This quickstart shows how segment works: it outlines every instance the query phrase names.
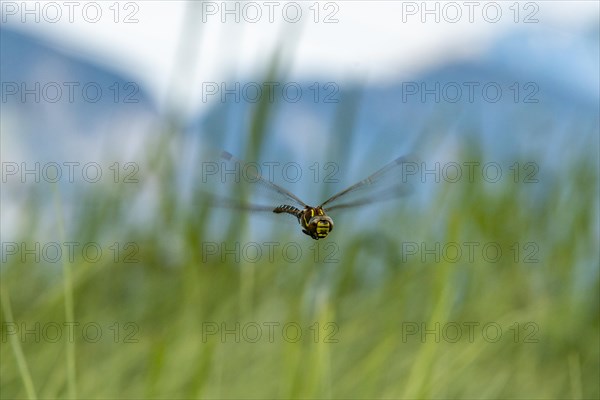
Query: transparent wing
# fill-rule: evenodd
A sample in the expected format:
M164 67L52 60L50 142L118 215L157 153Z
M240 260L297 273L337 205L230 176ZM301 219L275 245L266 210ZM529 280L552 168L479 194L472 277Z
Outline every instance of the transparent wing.
M320 205L328 211L339 209L351 208L393 199L404 196L412 192L413 187L408 181L411 176L409 172L415 169L407 167L410 163L414 166L415 158L408 156L402 156L389 163L368 177L340 192L334 195Z
M205 198L208 200L208 204L212 207L230 208L238 210L253 212L272 212L278 206L274 205L262 205L238 200L223 196L220 196L213 194L204 193Z
M235 163L239 164L239 168L244 171L244 175L248 182L249 186L262 194L262 195L268 199L260 201L271 203L271 205L264 205L254 204L223 197L214 197L218 200L215 205L251 211L271 211L276 207L285 204L293 205L297 207L303 208L307 206L302 200L289 191L270 181L261 176L258 170L251 165L243 162L237 159L230 153L223 151L220 157L231 163Z

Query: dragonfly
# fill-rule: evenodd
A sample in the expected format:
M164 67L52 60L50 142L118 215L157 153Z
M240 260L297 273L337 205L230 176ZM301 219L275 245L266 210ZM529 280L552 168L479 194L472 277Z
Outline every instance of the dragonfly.
M277 195L278 199L282 199L282 204L262 205L234 201L230 199L219 199L216 205L236 208L248 211L271 212L277 214L288 214L297 218L303 233L316 240L325 238L333 231L334 225L333 219L327 214L331 211L353 209L367 205L401 197L411 193L412 185L408 182L409 170L406 166L414 160L411 156L402 156L393 160L366 178L333 195L316 207L307 204L291 192L260 175L258 171L251 171L252 181L268 191ZM242 161L236 159L231 153L224 151L220 155L224 160L245 165Z

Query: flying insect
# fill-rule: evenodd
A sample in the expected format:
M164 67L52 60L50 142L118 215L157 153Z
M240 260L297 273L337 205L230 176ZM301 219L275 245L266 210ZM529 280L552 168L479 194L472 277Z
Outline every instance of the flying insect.
M403 196L411 192L412 186L406 181L409 174L405 168L407 164L413 159L405 156L397 158L366 178L335 194L316 207L308 205L291 192L263 177L258 173L253 173L253 183L259 184L268 191L277 194L284 204L273 205L269 206L243 203L226 199L219 200L218 206L232 206L243 210L272 212L276 214L288 214L297 218L303 233L316 240L325 238L333 231L334 223L328 212L341 209L350 209ZM244 164L231 154L225 151L220 155L225 160Z

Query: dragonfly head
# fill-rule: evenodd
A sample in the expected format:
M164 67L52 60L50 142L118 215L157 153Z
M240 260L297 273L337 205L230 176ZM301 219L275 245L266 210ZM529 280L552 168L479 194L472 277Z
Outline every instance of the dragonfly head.
M326 237L333 229L334 224L332 219L324 213L322 209L319 207L316 208L313 216L309 219L307 226L307 230L312 238L316 240Z

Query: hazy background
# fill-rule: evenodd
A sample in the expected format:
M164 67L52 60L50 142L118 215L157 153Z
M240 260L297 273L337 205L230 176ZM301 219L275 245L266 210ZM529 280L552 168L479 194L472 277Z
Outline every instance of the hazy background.
M144 1L112 3L1 2L1 49L2 265L1 398L84 398L598 398L599 386L598 168L600 84L598 4L594 2L478 2L471 7L461 2L430 2L426 13L422 2L182 2ZM316 242L302 234L294 218L211 207L206 194L216 193L266 202L254 189L222 177L221 148L273 172L273 180L315 205L403 154L417 161L412 194L401 199L332 215L336 227L327 239Z

